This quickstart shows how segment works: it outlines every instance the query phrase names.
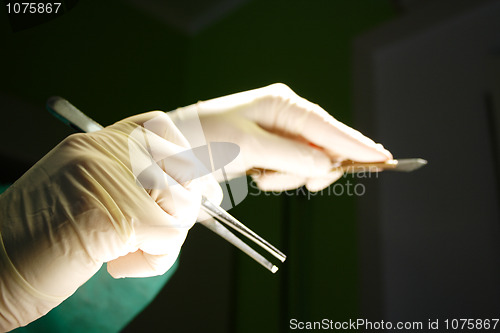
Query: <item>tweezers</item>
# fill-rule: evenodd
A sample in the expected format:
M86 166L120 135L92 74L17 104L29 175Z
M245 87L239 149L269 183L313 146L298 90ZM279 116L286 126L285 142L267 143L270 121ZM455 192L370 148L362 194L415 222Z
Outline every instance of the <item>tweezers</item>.
M209 200L204 196L202 196L201 208L207 213L214 218L198 222L228 241L273 273L277 271L278 267L273 264L259 253L240 239L224 226L221 222L242 234L278 259L282 262L286 260L286 255L250 229L227 212L222 208ZM67 125L80 132L91 133L103 129L101 125L87 116L82 112L62 97L55 96L48 99L46 105L50 113Z

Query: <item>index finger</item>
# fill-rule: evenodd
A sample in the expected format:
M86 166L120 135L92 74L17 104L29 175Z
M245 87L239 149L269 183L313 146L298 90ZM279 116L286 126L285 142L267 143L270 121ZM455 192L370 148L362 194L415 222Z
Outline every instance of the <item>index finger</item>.
M358 131L338 121L317 105L312 105L314 106L308 113L307 117L304 122L302 130L300 134L307 140L325 149L326 153L333 156L338 155L354 161L365 162L377 162L392 159L392 154L380 144L378 144Z
M191 145L185 137L166 113L162 111L152 111L144 113L138 114L124 119L117 123L133 123L144 128L162 138L184 148L190 148Z
M380 144L378 144L358 131L338 121L318 105L310 102L296 95L281 97L283 104L277 107L281 108L275 111L276 114L270 116L269 112L260 112L259 107L253 110L256 114L251 115L255 121L268 130L290 136L299 138L313 144L315 146L320 148L333 159L350 159L354 161L365 162L377 162L392 159L392 154Z
M253 106L247 110L246 115L264 128L276 133L303 139L319 147L333 159L345 158L361 162L377 162L392 159L391 153L379 144L350 127L338 121L318 105L310 102L294 93L290 88L282 84L276 84L258 90L260 93Z

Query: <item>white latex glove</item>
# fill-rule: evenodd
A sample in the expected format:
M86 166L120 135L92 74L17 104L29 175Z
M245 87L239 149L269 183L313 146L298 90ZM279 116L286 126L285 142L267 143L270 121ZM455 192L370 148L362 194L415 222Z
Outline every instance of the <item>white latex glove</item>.
M295 94L289 87L283 84L274 84L269 86L197 103L193 105L170 112L169 115L189 140L193 114L198 114L207 142L222 141L233 142L240 146L241 153L237 160L226 167L226 172L229 178L237 176L253 168L279 171L262 173L252 176L262 190L279 191L295 188L305 184L310 191L318 191L328 186L342 176L341 171L331 171L334 164L347 159L362 162L371 162L384 161L392 158L391 153L357 131L336 120L320 107Z
M189 148L189 144L164 112L150 112L123 120L98 132L72 135L59 144L6 191L0 198L0 332L25 325L43 315L72 294L81 285L97 272L104 262L108 262L108 271L114 277L142 277L164 274L175 261L189 229L195 222L199 211L202 193L217 204L222 200L222 191L212 175L190 180L198 176L197 161L189 159L186 154L174 155Z

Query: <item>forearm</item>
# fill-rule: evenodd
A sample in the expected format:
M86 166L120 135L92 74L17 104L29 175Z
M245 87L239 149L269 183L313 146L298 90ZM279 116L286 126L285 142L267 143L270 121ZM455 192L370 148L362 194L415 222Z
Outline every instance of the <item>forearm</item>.
M88 209L93 206L91 202L106 193L96 193L93 187L97 186L91 178L85 179L84 174L75 172L76 166L66 166L62 169L58 169L49 163L46 158L34 166L4 193L0 197L0 231L1 237L0 258L0 332L25 325L44 315L71 295L99 269L105 259L101 254L103 246L113 246L117 241L121 247L124 243L119 239L111 224L106 221L106 210ZM89 196L90 191L95 193Z
M36 191L31 188L30 198L23 200L18 200L17 188L11 188L9 192L0 197L0 331L5 331L26 325L44 315L68 297L96 271L103 264L89 259L88 255L82 249L76 233L61 225L57 228L53 228L48 220L55 215L49 213L51 209L42 210L38 205L29 205L33 201L38 202L52 199L47 197L41 200L37 198ZM30 232L23 233L18 230L26 227ZM68 229L57 235L64 228ZM39 231L45 228L44 233Z

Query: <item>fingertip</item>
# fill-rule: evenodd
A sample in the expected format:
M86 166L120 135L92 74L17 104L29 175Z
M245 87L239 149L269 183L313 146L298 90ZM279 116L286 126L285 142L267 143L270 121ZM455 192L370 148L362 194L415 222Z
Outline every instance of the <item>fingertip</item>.
M331 171L327 176L321 177L311 178L307 180L306 184L306 188L311 192L317 192L323 190L342 177L343 173L344 172L340 171L334 170L336 171Z
M223 192L221 187L212 175L207 175L196 180L195 185L190 184L190 186L196 186L196 190L198 194L200 204L202 200L202 195L208 199L212 203L216 205L220 205L223 199ZM197 221L200 222L211 218L211 216L202 209L198 209Z
M210 174L199 178L197 181L199 189L200 196L202 195L209 199L213 203L218 205L222 202L223 198L223 192L221 187L214 177Z
M173 265L178 257L179 251L161 255L153 255L146 253L141 250L137 250L137 251L118 258L108 262L107 267L108 272L114 279L130 277L149 277L162 275L168 271Z
M378 150L383 154L387 161L388 160L392 160L393 158L393 156L391 152L385 148L382 144L378 143L377 146Z
M258 175L251 176L259 188L264 191L271 192L280 192L288 190L297 188L305 184L306 178L300 176L289 174L277 172L270 172L266 173L262 173Z

